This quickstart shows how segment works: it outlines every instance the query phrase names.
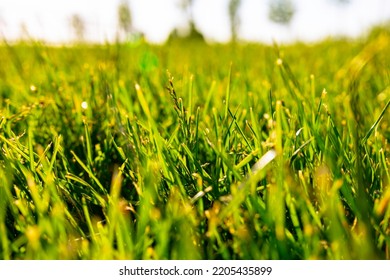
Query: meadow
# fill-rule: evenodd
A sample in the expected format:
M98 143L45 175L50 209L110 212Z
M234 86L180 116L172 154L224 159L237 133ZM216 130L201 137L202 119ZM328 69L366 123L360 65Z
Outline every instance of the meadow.
M144 43L94 45L50 46L39 42L1 43L0 51L0 259L335 259L390 259L390 173L389 169L390 137L390 33L385 29L375 29L370 34L357 39L329 39L313 44L268 45L252 44L207 44L196 41L172 41L162 46Z

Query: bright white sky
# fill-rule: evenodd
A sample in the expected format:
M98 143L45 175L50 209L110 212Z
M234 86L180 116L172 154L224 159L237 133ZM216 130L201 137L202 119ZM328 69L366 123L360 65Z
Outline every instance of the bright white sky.
M358 36L373 24L380 23L390 19L390 0L349 0L349 4L340 4L335 0L292 0L296 7L296 13L290 25L286 27L270 22L268 18L268 5L270 0L242 0L240 11L241 25L239 31L239 38L246 40L269 42L273 40L284 42L296 39L311 41L331 35L341 35ZM117 7L121 0L0 0L0 39L3 35L9 40L15 39L23 34L21 26L24 24L30 36L34 38L43 39L50 42L62 42L74 39L73 34L69 24L71 15L77 13L83 18L86 24L86 39L103 42L114 38L117 28ZM178 0L128 0L131 7L134 27L145 34L147 39L153 42L161 42L165 40L171 30L175 27L185 24L185 17L177 4ZM221 42L230 39L230 32L228 14L228 0L194 0L194 14L196 25L208 39Z

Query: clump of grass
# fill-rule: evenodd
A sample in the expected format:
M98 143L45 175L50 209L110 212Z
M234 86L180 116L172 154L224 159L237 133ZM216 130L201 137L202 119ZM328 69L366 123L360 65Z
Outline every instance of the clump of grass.
M327 41L309 46L299 44L288 46L235 45L139 46L117 45L52 48L36 44L2 45L0 59L7 71L0 70L0 93L2 97L0 128L0 258L5 259L389 259L390 180L389 163L389 83L387 69L389 35L379 33L367 39L353 42Z

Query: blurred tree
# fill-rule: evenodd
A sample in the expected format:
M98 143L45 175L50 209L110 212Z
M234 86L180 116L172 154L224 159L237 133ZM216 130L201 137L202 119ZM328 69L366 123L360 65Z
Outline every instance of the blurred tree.
M293 2L290 0L271 0L269 6L269 18L274 22L282 24L287 25L290 23L293 17L295 12L295 8Z
M239 26L240 22L240 20L238 14L239 7L241 3L241 0L230 0L229 3L229 14L231 33L231 39L233 42L237 41L237 30Z
M118 21L119 31L125 36L123 37L128 37L132 30L132 20L131 11L128 3L126 0L122 0L118 7Z
M85 37L85 25L84 21L81 16L77 14L73 14L71 17L70 21L71 27L74 33L76 41L80 42L84 41Z
M187 18L188 22L188 31L184 36L179 33L182 33L177 30L179 29L174 29L171 33L168 39L168 41L170 41L180 39L188 39L200 41L204 41L204 37L202 33L197 29L194 21L193 12L193 7L194 1L192 0L180 0L179 5L180 9L184 12Z
M183 10L186 15L187 16L189 25L194 22L193 18L193 14L192 9L194 1L192 0L181 0L179 4L180 8Z
M350 0L331 0L334 2L341 4L347 4L351 2Z

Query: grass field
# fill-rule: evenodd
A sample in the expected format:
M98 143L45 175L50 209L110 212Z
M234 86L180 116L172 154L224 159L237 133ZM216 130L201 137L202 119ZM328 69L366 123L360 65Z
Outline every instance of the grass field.
M390 173L389 169L390 137L390 32L378 30L357 40L333 39L310 45L298 43L284 46L267 46L252 44L207 45L199 42L172 42L163 46L119 44L52 47L38 43L1 44L0 49L0 147L0 259L390 259Z

